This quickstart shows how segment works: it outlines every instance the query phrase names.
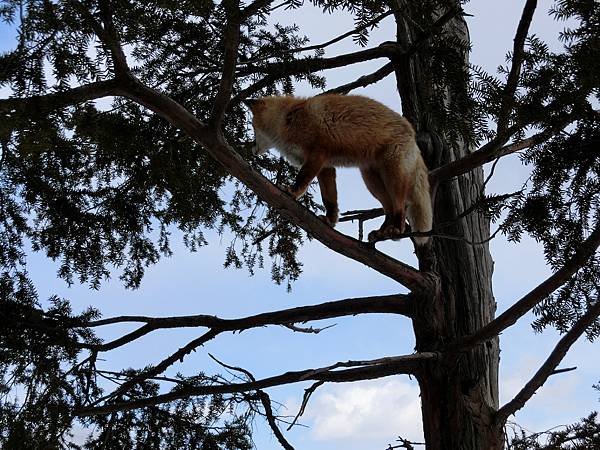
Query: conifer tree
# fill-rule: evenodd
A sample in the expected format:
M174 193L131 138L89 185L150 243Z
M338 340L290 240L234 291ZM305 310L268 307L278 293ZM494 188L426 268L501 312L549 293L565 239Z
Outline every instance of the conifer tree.
M524 405L555 371L572 344L580 338L596 339L599 333L600 149L600 4L593 0L557 0L550 14L572 24L561 36L563 51L556 52L529 31L533 15L540 14L536 0L524 0L509 59L497 75L469 64L470 40L460 0L374 0L248 1L2 0L0 17L17 31L16 47L0 56L0 85L11 93L0 101L0 208L0 443L3 448L165 448L251 449L250 419L262 415L283 447L292 450L271 404L268 387L311 380L302 409L320 384L407 375L415 376L420 385L425 439L429 450L503 449L507 419ZM435 198L433 244L418 253L419 268L394 259L369 244L336 231L317 218L318 201L307 195L298 203L275 186L295 173L285 161L251 154L252 137L242 99L293 93L295 82L306 81L318 92L347 93L394 76L401 112L414 124L428 166ZM69 284L76 280L101 290L103 279L116 270L126 287L139 288L146 267L171 254L170 230L181 229L185 244L193 250L208 244L204 232L212 229L237 236L225 255L226 266L253 268L270 260L274 282L291 284L302 274L298 251L308 237L389 277L409 293L343 300L227 320L212 316L101 318L97 309L74 315L67 300L53 297L44 309L27 272L27 245L60 263L59 276ZM224 333L271 325L293 325L313 320L370 313L400 314L412 319L417 353L368 361L350 361L257 379L244 368L222 365L240 375L237 383L206 373L166 377L164 371L206 342ZM528 234L541 243L552 275L496 316L491 280L492 262L488 247L491 221L513 242ZM539 370L512 400L500 406L498 396L499 334L532 310L536 315L534 329L555 328L564 334ZM116 368L112 373L100 372L95 363L103 354L122 347L158 329L195 326L206 331L163 360L143 369ZM328 42L313 44L309 30L269 23L271 12L285 7L292 16L310 5L331 14L352 13L357 27ZM531 171L530 180L519 192L487 195L482 166L519 151ZM594 414L555 437L555 447L532 447L536 437L512 441L513 448L568 448L582 432L597 441L598 420ZM380 59L382 67L342 86L328 86L322 71ZM139 322L139 329L105 343L94 335L95 326L125 322ZM397 30L388 42L371 42L369 29L392 16ZM324 56L332 43L352 37L357 48L351 53ZM76 423L96 430L82 447L69 437ZM345 216L362 222L383 214L375 209ZM109 392L97 381L100 375L118 381L118 387ZM246 404L244 412L231 413L233 405ZM234 192L225 198L225 185Z

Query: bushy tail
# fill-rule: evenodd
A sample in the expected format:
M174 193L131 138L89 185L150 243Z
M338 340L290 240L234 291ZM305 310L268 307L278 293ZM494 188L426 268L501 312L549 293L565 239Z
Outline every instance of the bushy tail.
M418 155L416 166L415 179L412 193L411 193L407 207L407 217L413 231L418 232L426 232L431 231L432 225L433 215L429 181L428 170L421 156L420 152L417 147ZM416 245L421 246L429 243L430 237L414 237Z

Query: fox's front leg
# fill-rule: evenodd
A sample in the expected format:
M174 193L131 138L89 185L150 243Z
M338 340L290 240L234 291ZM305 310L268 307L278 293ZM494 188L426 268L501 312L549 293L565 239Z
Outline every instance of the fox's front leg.
M319 216L319 217L333 227L338 221L339 211L337 199L336 172L334 167L323 167L317 176L319 183L323 204L327 214Z
M322 169L324 162L324 158L320 155L314 155L308 154L306 157L304 162L300 169L295 181L291 187L287 188L287 192L296 199L300 198L304 194L312 180L313 180Z

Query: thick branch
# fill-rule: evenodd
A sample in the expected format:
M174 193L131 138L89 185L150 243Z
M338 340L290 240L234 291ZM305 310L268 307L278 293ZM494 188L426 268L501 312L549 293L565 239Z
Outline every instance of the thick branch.
M102 21L104 25L104 29L96 29L96 32L99 38L108 46L114 63L115 73L117 77L124 76L129 73L129 69L126 57L122 47L118 33L114 25L113 18L113 11L108 0L100 0L99 4Z
M369 313L393 313L400 314L410 317L412 313L412 298L408 295L393 295L347 299L323 303L317 305L305 306L264 313L237 319L225 319L209 315L200 315L173 317L122 316L92 321L82 324L73 324L77 326L93 327L118 323L135 322L142 322L146 324L130 333L108 343L92 347L97 351L108 351L123 345L151 332L159 329L193 327L208 327L218 332L235 331L240 331L268 325L283 325L353 315Z
M504 330L516 323L518 319L524 315L545 298L568 281L579 269L585 265L589 258L593 256L600 244L600 225L599 223L590 235L581 245L575 254L557 271L551 276L523 297L495 319L474 334L466 337L450 348L456 350L464 350L496 336Z
M354 361L340 362L328 367L288 372L277 376L266 378L252 382L245 382L225 385L221 384L177 389L177 391L144 399L89 408L80 408L74 411L76 416L81 417L134 409L161 404L192 396L199 396L221 394L228 394L252 391L309 380L322 380L328 382L347 382L380 378L400 374L414 374L419 372L423 364L437 359L439 354L425 352L411 355L384 358L366 361ZM342 370L334 370L341 367L351 368Z
M16 98L0 99L0 112L4 113L21 112L29 112L38 113L42 111L57 109L67 106L108 96L117 95L119 84L117 80L108 80L106 81L96 82L74 88L67 90L49 94L24 98Z
M596 302L575 324L564 336L559 342L541 367L514 398L499 409L494 420L497 426L502 426L508 417L523 407L526 403L554 372L559 363L561 362L572 345L600 315L600 301L596 300Z
M250 165L236 152L228 144L218 130L210 130L193 115L179 104L167 97L145 86L135 79L126 90L125 95L149 108L166 119L173 125L185 131L192 138L204 146L207 152L221 164L229 173L255 192L260 199L276 209L293 223L303 229L332 250L362 263L403 284L411 290L421 290L430 288L429 277L410 266L394 259L357 240L337 232L295 201L260 174L254 171Z

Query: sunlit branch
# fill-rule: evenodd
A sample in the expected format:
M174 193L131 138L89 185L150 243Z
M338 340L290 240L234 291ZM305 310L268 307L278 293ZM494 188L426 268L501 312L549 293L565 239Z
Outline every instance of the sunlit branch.
M534 375L514 398L499 409L495 417L496 424L500 426L504 424L507 418L523 407L527 402L555 371L556 368L564 358L571 346L600 315L600 301L597 300L589 309L560 340L544 363Z
M252 391L304 381L321 380L328 382L347 382L380 378L400 374L418 374L424 363L437 360L440 355L430 352L424 352L405 356L389 357L373 360L340 362L326 367L297 371L287 372L283 374L250 382L198 386L187 388L178 388L176 391L148 398L119 403L112 403L97 407L86 407L75 409L75 415L81 417L134 409L166 403L191 396L197 396L238 393Z
M580 246L573 256L558 270L552 275L523 297L495 319L475 333L462 339L456 344L450 346L449 350L464 350L499 335L502 331L513 325L524 315L540 302L557 289L570 280L573 275L593 256L600 245L600 223L584 242Z

